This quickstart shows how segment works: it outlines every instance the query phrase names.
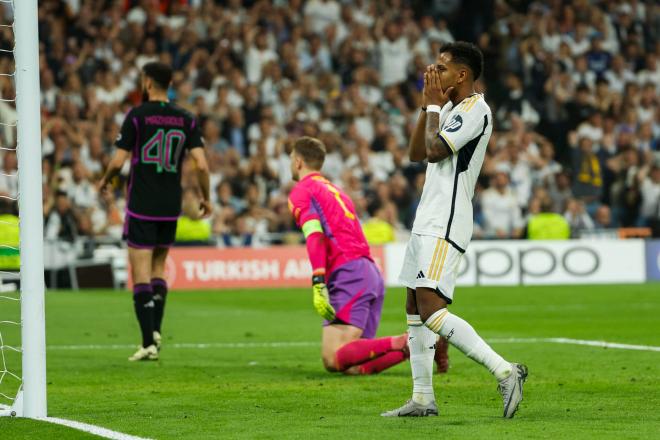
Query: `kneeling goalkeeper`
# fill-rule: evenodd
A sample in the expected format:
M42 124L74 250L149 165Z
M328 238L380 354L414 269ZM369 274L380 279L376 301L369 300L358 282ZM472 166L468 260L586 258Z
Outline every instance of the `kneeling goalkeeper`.
M289 206L306 239L306 245L313 272L313 301L315 309L324 319L322 341L322 357L325 368L329 371L337 371L356 375L377 373L408 359L407 335L378 338L374 339L379 324L384 297L384 283L380 272L372 258L351 199L320 174L326 153L325 146L317 139L303 136L295 142L291 156L291 168L293 179L298 182L290 193Z

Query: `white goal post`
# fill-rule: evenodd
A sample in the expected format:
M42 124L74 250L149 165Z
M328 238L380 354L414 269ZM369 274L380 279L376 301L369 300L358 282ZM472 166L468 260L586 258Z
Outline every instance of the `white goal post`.
M42 184L39 63L38 10L37 0L2 0L3 4L14 7L14 45L17 122L18 191L21 263L20 273L21 331L21 350L22 358L21 387L12 405L8 408L0 409L0 415L9 415L33 418L47 417L46 384L45 325L43 245Z

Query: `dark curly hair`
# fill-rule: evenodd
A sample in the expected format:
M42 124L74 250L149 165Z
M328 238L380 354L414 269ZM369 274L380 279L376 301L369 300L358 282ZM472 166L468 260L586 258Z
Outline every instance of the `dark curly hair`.
M452 55L452 62L466 65L471 71L473 75L473 79L477 80L480 76L483 70L483 55L480 49L475 45L471 43L463 41L457 41L459 42L446 43L439 49L439 53L448 53Z

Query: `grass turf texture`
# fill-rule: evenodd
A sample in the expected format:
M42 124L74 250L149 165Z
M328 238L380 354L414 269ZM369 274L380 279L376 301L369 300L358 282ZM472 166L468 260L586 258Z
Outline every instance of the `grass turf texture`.
M435 376L434 384L441 417L421 419L382 419L378 413L401 405L411 394L410 366L406 363L373 377L347 377L322 371L318 345L238 348L167 348L172 343L198 343L319 342L319 318L314 314L308 290L244 290L230 292L174 292L169 296L164 327L164 347L159 362L133 364L125 361L134 349L122 348L64 350L55 346L97 344L104 345L137 343L139 337L129 294L108 291L60 292L47 294L47 322L49 415L90 423L122 432L156 439L267 438L444 438L654 438L660 433L660 353L541 343L493 343L493 347L507 359L524 362L531 368L523 402L515 420L501 420L501 404L494 379L481 367L451 347L449 375ZM525 338L563 337L660 346L660 288L659 284L632 286L589 286L477 288L459 288L452 311L469 321L485 339L514 337ZM0 418L0 439L45 438L72 439L93 437L70 429L28 420ZM403 289L389 289L378 335L400 334L405 330ZM4 328L5 340L13 334Z

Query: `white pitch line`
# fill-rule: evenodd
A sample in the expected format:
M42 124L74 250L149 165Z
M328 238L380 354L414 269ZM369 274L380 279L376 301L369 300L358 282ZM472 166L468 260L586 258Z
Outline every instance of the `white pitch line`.
M247 342L227 343L180 343L164 344L166 348L183 349L198 349L221 348L275 348L302 347L319 346L320 342L311 342L302 341L298 342L257 342L251 343ZM94 350L117 349L134 349L137 345L121 344L89 344L87 345L51 345L46 348L49 350Z
M568 338L493 338L488 340L489 343L549 343L575 345L628 350L643 351L660 352L660 346L640 345L618 343L605 341L576 339ZM313 347L321 345L317 342L307 342L303 341L295 342L256 342L218 343L180 343L166 344L166 348L183 349L235 348L277 348L300 347ZM135 345L121 344L90 344L86 345L55 345L47 346L48 350L96 350L119 349L128 349L135 348Z
M550 343L574 345L589 346L593 347L606 348L641 351L645 351L660 352L660 346L640 345L618 343L594 340L586 340L567 338L502 338L498 339L491 339L487 342L496 343Z
M75 429L101 437L113 440L152 440L148 438L135 436L111 430L98 426L80 422L64 419L52 417L46 417L44 418L36 419L64 426Z

